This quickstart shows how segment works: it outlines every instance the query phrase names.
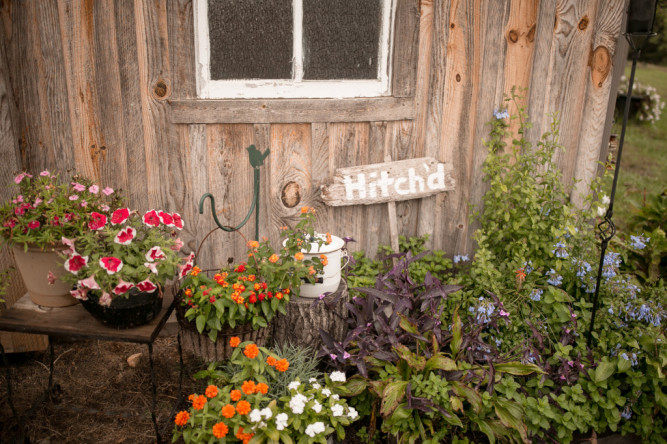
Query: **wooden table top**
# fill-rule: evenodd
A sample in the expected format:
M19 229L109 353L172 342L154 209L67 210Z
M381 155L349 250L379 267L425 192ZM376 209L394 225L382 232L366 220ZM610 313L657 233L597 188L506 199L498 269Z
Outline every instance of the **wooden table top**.
M159 314L147 324L138 327L123 329L118 329L104 325L90 314L79 304L66 307L58 307L50 308L38 306L32 302L27 294L17 301L12 307L0 314L0 330L27 333L42 334L54 336L76 337L148 344L153 342L166 322L173 309L172 303L173 296L171 291L165 291L162 308Z

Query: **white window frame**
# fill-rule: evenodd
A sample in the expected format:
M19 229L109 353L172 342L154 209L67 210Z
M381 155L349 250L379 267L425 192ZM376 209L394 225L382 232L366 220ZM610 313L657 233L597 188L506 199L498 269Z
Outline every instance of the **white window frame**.
M197 97L205 99L308 98L349 98L391 96L391 59L396 0L382 0L382 22L380 32L380 38L377 79L351 80L303 80L302 37L302 21L303 17L302 0L293 0L293 56L293 78L289 80L254 80L250 79L232 80L210 80L210 46L208 20L208 0L194 0L195 54L197 77Z

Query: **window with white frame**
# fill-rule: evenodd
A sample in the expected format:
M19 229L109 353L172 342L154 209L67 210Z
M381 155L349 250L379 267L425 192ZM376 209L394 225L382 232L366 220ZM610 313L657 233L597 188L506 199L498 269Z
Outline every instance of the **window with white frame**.
M390 96L391 47L395 0L194 0L195 36L198 98L342 98Z

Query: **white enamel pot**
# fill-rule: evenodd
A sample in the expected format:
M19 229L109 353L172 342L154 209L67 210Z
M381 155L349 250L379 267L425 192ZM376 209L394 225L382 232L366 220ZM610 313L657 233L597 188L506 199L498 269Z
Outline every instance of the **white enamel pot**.
M329 245L324 244L320 246L316 243L311 243L311 249L309 252L302 250L305 259L311 259L319 256L323 254L327 257L327 265L323 267L323 274L318 275L318 280L323 281L312 284L308 283L302 284L300 288L300 296L306 298L317 298L322 294L328 292L334 293L340 284L342 267L346 265L348 260L347 252L344 248L345 244L344 240L336 236L331 236L332 241ZM318 238L326 239L326 235L322 234L316 234ZM343 258L347 260L344 265L341 263Z

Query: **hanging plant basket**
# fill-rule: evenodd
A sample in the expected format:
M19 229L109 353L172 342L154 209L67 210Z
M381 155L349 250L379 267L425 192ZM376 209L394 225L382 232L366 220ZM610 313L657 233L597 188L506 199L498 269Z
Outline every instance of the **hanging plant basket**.
M108 326L116 328L130 328L140 326L149 322L157 316L161 309L163 300L161 291L159 289L150 293L146 292L141 292L135 288L130 290L129 298L115 297L109 307L98 304L100 295L93 291L88 292L88 300L81 300L81 305L95 318L99 321Z

